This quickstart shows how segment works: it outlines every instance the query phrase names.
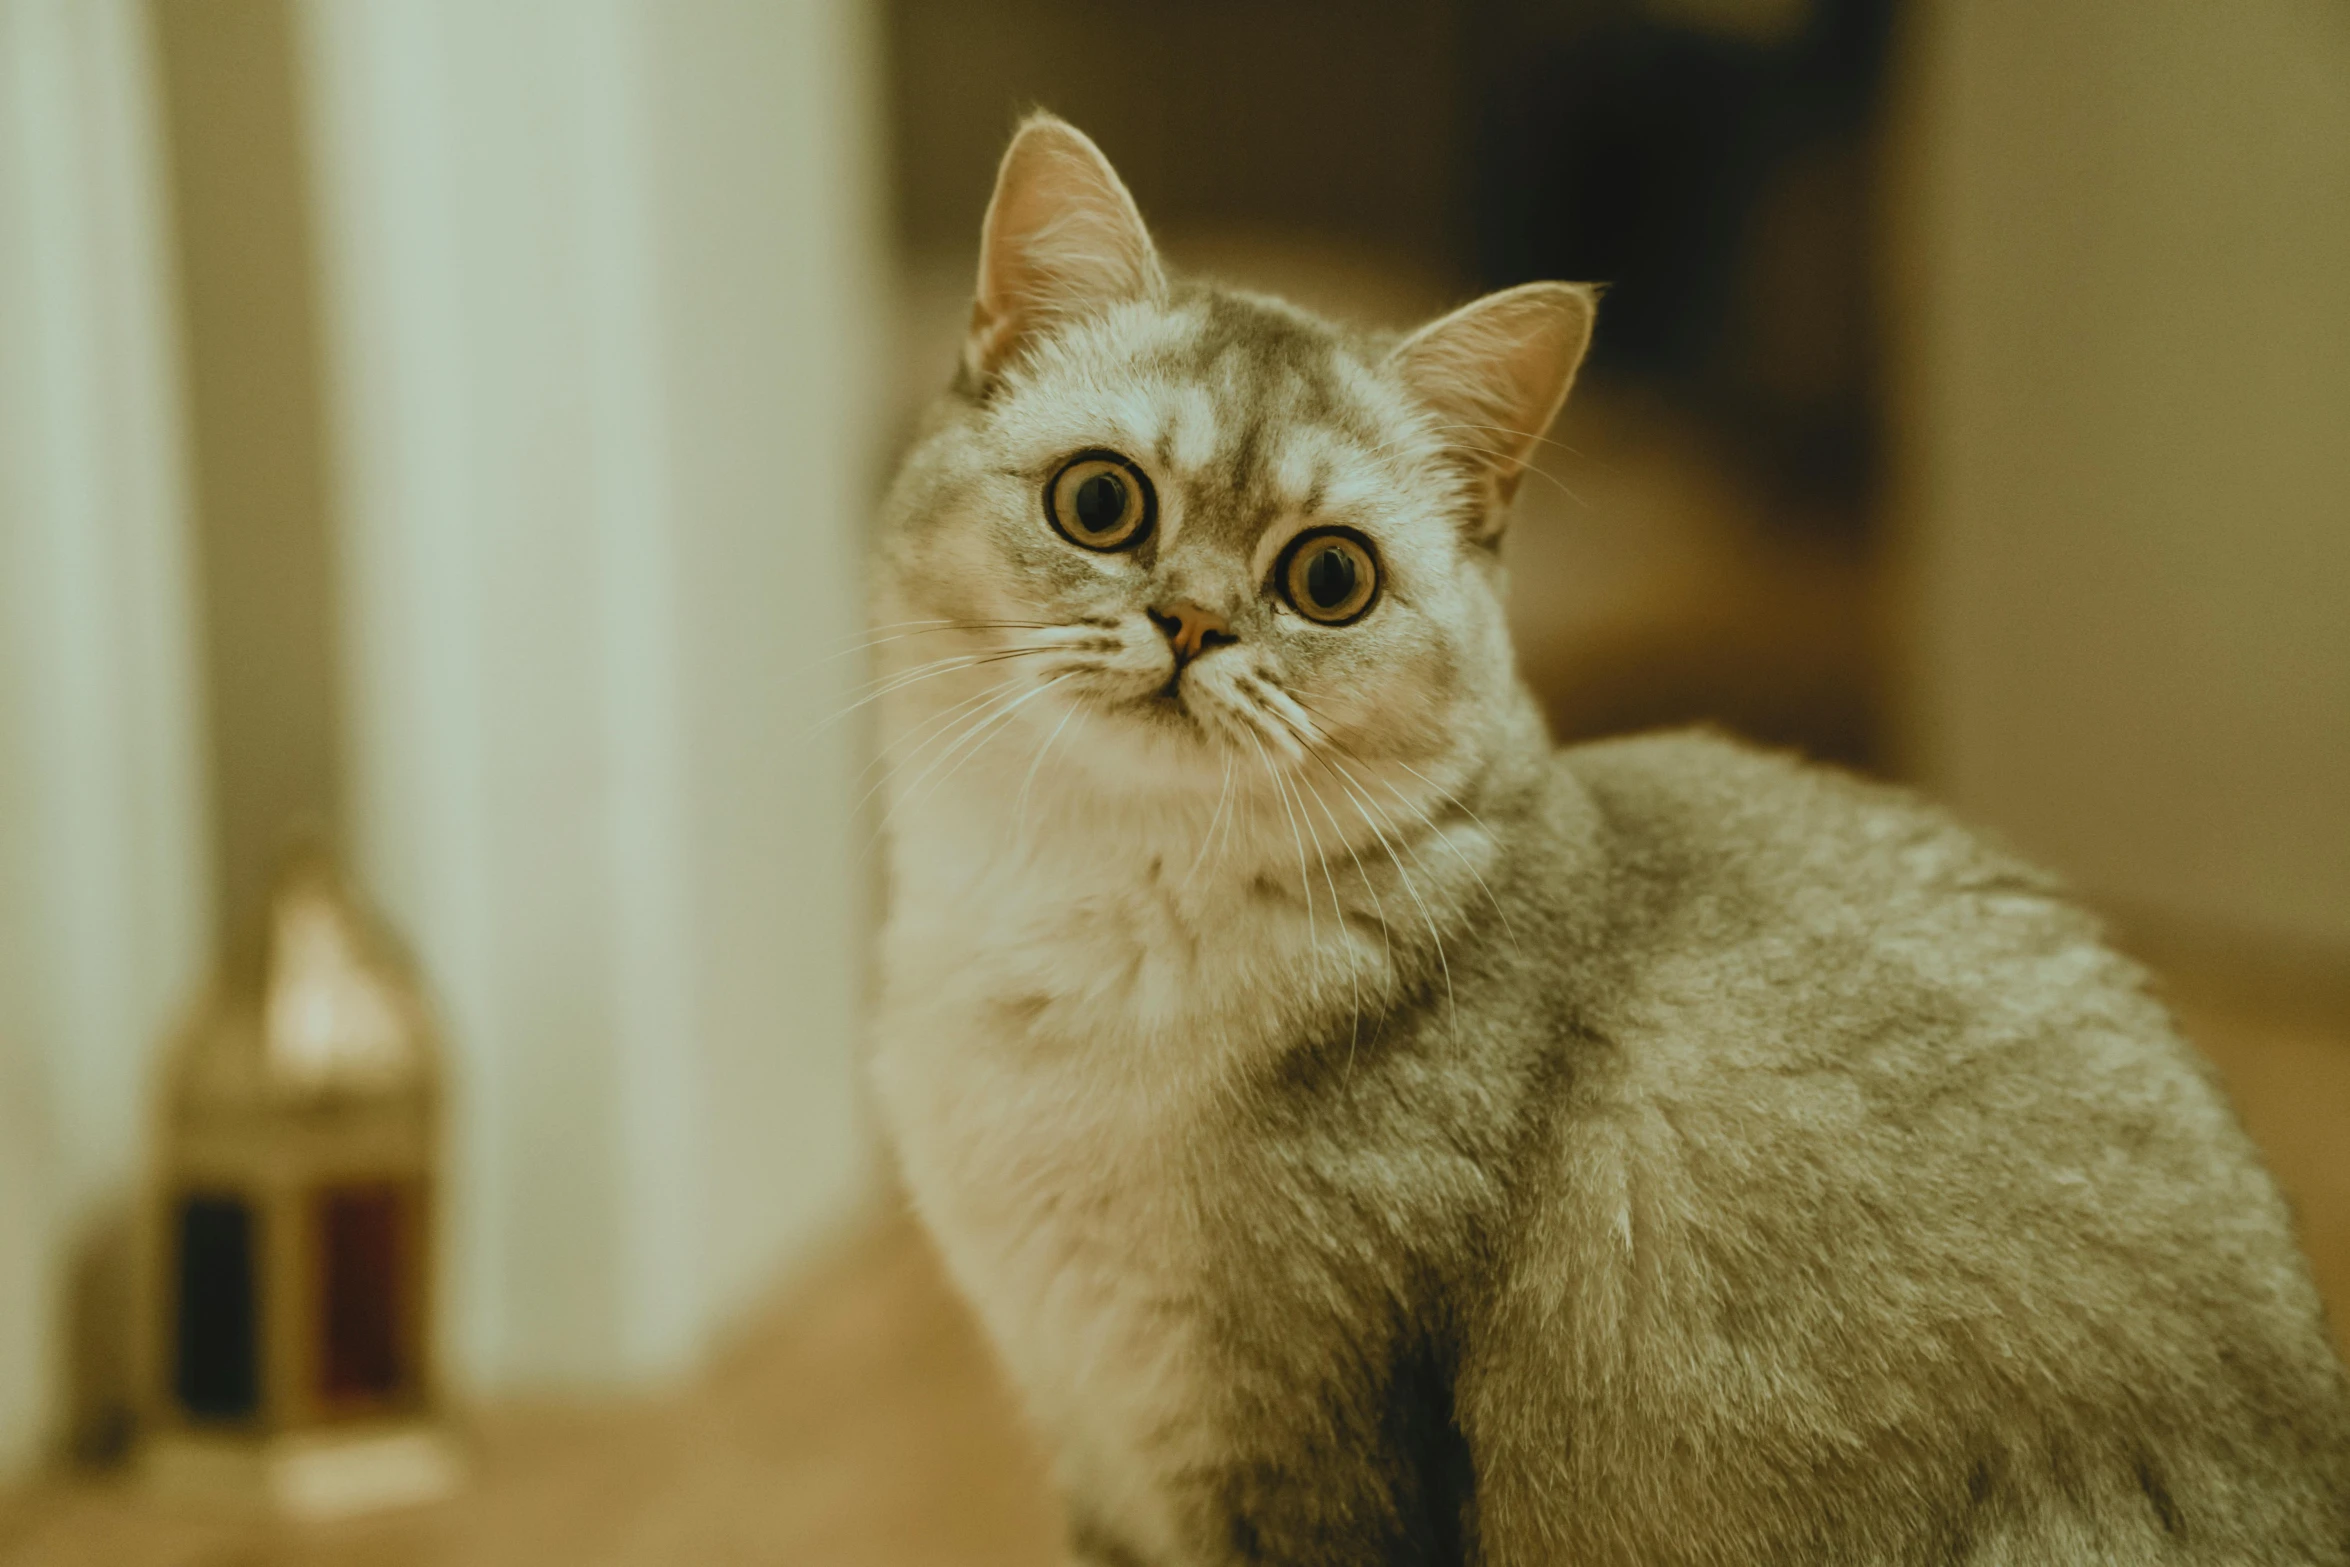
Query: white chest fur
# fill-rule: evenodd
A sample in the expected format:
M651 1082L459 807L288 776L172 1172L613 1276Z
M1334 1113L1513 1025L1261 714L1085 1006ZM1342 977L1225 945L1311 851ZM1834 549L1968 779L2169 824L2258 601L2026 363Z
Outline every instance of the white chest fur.
M1378 948L1351 943L1339 958L1327 907L1310 926L1301 905L1225 879L1183 881L1130 843L1018 845L999 832L983 857L946 814L897 837L897 905L884 941L886 983L875 1048L875 1075L913 1194L1075 1488L1142 1547L1163 1547L1178 1525L1153 1479L1197 1456L1211 1438L1198 1394L1203 1348L1197 1337L1202 1184L1222 1172L1235 1070L1296 1016L1374 979Z

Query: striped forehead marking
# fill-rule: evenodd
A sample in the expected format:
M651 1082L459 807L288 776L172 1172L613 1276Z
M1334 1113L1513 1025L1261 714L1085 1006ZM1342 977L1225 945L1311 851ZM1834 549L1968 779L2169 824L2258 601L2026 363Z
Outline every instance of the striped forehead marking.
M1340 348L1323 330L1275 306L1219 294L1200 299L1185 314L1190 331L1161 349L1166 409L1154 452L1180 502L1170 512L1169 542L1188 520L1244 551L1282 514L1319 505L1349 444L1367 444L1372 416L1351 397Z

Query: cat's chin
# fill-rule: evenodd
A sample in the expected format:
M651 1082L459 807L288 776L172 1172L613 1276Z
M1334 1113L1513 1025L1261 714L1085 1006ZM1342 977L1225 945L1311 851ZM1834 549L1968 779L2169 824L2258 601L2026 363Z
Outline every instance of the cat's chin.
M1276 759L1286 759L1294 748L1251 721L1217 679L1204 679L1196 667L1145 682L1122 670L1116 680L1096 678L1079 687L1072 697L1080 707L1117 722L1140 747L1152 769L1193 762L1213 770L1201 773L1212 789L1221 785L1222 769L1232 757L1247 758L1260 749Z
M1146 722L1159 725L1173 725L1202 734L1206 734L1206 727L1174 680L1165 686L1129 701L1128 708Z
M1179 788L1202 786L1212 791L1219 785L1227 756L1247 750L1245 743L1232 732L1233 721L1220 721L1198 692L1160 687L1138 693L1094 694L1085 705L1112 721L1112 728L1125 732L1118 746L1152 783Z
M1207 756L1220 757L1227 751L1246 752L1249 729L1244 719L1227 713L1214 697L1189 688L1179 688L1174 683L1127 702L1124 709L1155 734L1173 738L1189 738Z
M1204 735L1208 730L1198 706L1199 692L1185 684L1180 673L1163 679L1138 680L1133 671L1120 670L1110 679L1105 671L1077 685L1071 693L1076 706L1105 715L1127 718L1160 731L1185 730Z
M1115 715L1135 725L1156 746L1190 744L1206 754L1220 749L1221 739L1214 726L1195 704L1195 699L1172 687L1164 687L1108 703Z

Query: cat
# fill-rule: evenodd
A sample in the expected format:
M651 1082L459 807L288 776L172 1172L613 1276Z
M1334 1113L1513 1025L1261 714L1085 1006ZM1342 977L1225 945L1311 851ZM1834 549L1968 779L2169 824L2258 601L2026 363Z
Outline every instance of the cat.
M1481 298L1399 340L1333 325L1276 300L1170 276L1118 175L1079 131L1041 114L1020 127L999 169L961 365L919 429L885 502L874 588L888 810L888 903L871 1069L909 1193L1050 1450L1077 1562L1109 1567L1227 1564L2350 1563L2350 1397L2284 1205L2214 1082L2130 963L2039 873L1905 793L1701 732L1554 749L1512 663L1499 548L1513 493L1572 382L1595 319L1592 289L1537 282Z

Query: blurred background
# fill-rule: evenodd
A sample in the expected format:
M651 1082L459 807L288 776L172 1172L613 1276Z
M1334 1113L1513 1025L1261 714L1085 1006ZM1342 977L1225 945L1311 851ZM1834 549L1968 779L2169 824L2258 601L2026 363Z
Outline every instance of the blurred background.
M895 1208L857 1086L857 1023L873 897L853 700L865 513L914 410L950 373L993 165L1019 111L1048 105L1097 137L1176 261L1370 323L1406 326L1479 290L1541 276L1609 282L1591 366L1523 498L1510 546L1520 652L1561 739L1702 720L1915 784L2060 869L2150 961L2293 1194L2339 1323L2350 1310L2350 187L2350 10L2334 0L2049 0L1198 0L0 0L0 1562L1047 1562L1053 1520L984 1357ZM157 1497L139 1482L140 1194L152 1184L162 1042L256 930L273 866L294 842L327 845L410 951L441 1025L449 1113L431 1326L473 1474L456 1501L304 1529Z

